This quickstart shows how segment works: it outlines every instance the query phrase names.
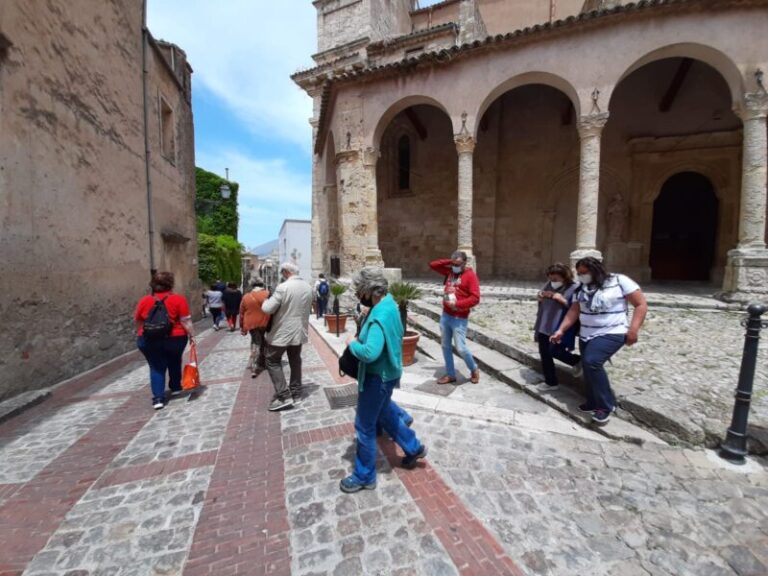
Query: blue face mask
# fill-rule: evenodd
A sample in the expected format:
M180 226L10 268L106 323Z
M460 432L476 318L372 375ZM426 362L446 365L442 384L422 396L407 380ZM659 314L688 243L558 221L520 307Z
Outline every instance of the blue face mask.
M451 268L453 273L456 274L460 274L462 271L462 267L460 266L452 266Z

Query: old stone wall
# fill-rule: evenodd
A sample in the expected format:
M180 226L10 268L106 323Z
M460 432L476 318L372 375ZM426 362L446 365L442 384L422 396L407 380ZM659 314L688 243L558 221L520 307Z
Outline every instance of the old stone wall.
M139 297L147 291L149 260L142 107L141 5L130 0L112 0L94 3L87 0L51 0L47 2L3 1L0 14L0 33L11 44L0 66L0 249L3 255L0 267L2 330L0 334L0 399L28 389L50 385L134 347L132 312ZM176 166L154 157L152 174L155 186L158 266L172 268L181 280L179 288L183 293L196 277L194 258L193 178L192 133L188 104L178 102L178 89L162 88L181 121L176 127ZM190 239L178 255L163 247L159 232L167 225ZM164 81L153 75L151 94L157 95Z
M430 275L429 260L449 255L457 246L457 207L458 161L450 121L445 113L434 107L419 105L411 109L424 129L420 135L406 115L402 112L392 122L382 137L381 152L377 167L379 243L386 266L402 269L404 275L414 277ZM410 140L411 150L410 188L399 190L397 144L404 135Z

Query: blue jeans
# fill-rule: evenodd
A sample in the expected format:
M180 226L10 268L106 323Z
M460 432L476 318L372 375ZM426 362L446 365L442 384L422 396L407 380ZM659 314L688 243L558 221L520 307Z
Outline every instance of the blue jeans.
M366 375L364 382L363 391L359 393L355 425L357 440L357 447L354 470L352 477L357 483L368 484L376 482L376 460L377 454L376 429L377 421L407 455L414 455L421 450L421 444L412 430L406 426L400 416L401 411L391 400L392 392L399 380L384 382L379 375Z
M328 301L328 297L318 297L316 302L317 308L317 319L322 319L326 313L327 309Z
M456 378L453 356L452 344L455 344L458 354L462 357L471 373L478 369L473 357L466 344L466 335L468 323L468 319L464 318L459 318L443 313L440 321L442 348L446 369L446 373L449 377Z
M165 375L167 370L169 378L169 387L172 391L181 390L182 356L187 344L187 336L177 336L154 340L148 340L140 335L137 339L137 347L145 357L149 366L152 395L154 400L163 400L165 395Z
M588 341L580 341L580 347L584 380L586 384L587 398L587 404L594 409L611 411L615 406L616 402L604 365L614 354L624 346L625 340L625 334L609 334L596 337Z
M222 308L212 308L208 307L211 314L214 326L218 327L223 316L223 312Z
M406 411L401 407L394 402L395 401L390 401L390 403L399 418L408 426L413 423L413 417ZM377 421L377 427L376 431L378 437L383 433L383 427L381 423Z

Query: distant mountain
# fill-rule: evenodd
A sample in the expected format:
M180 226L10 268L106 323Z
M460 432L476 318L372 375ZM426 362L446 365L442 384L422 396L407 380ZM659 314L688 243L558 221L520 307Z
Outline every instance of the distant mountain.
M252 248L249 248L249 252L256 255L260 257L264 257L268 256L278 249L279 241L276 239Z

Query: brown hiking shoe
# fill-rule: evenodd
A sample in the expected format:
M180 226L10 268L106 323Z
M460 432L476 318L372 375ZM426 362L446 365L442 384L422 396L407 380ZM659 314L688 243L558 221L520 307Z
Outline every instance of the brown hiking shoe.
M474 384L475 384L479 383L480 377L480 373L478 368L471 373L470 382Z
M451 384L456 382L456 378L446 375L437 380L437 383L441 385L447 384Z

